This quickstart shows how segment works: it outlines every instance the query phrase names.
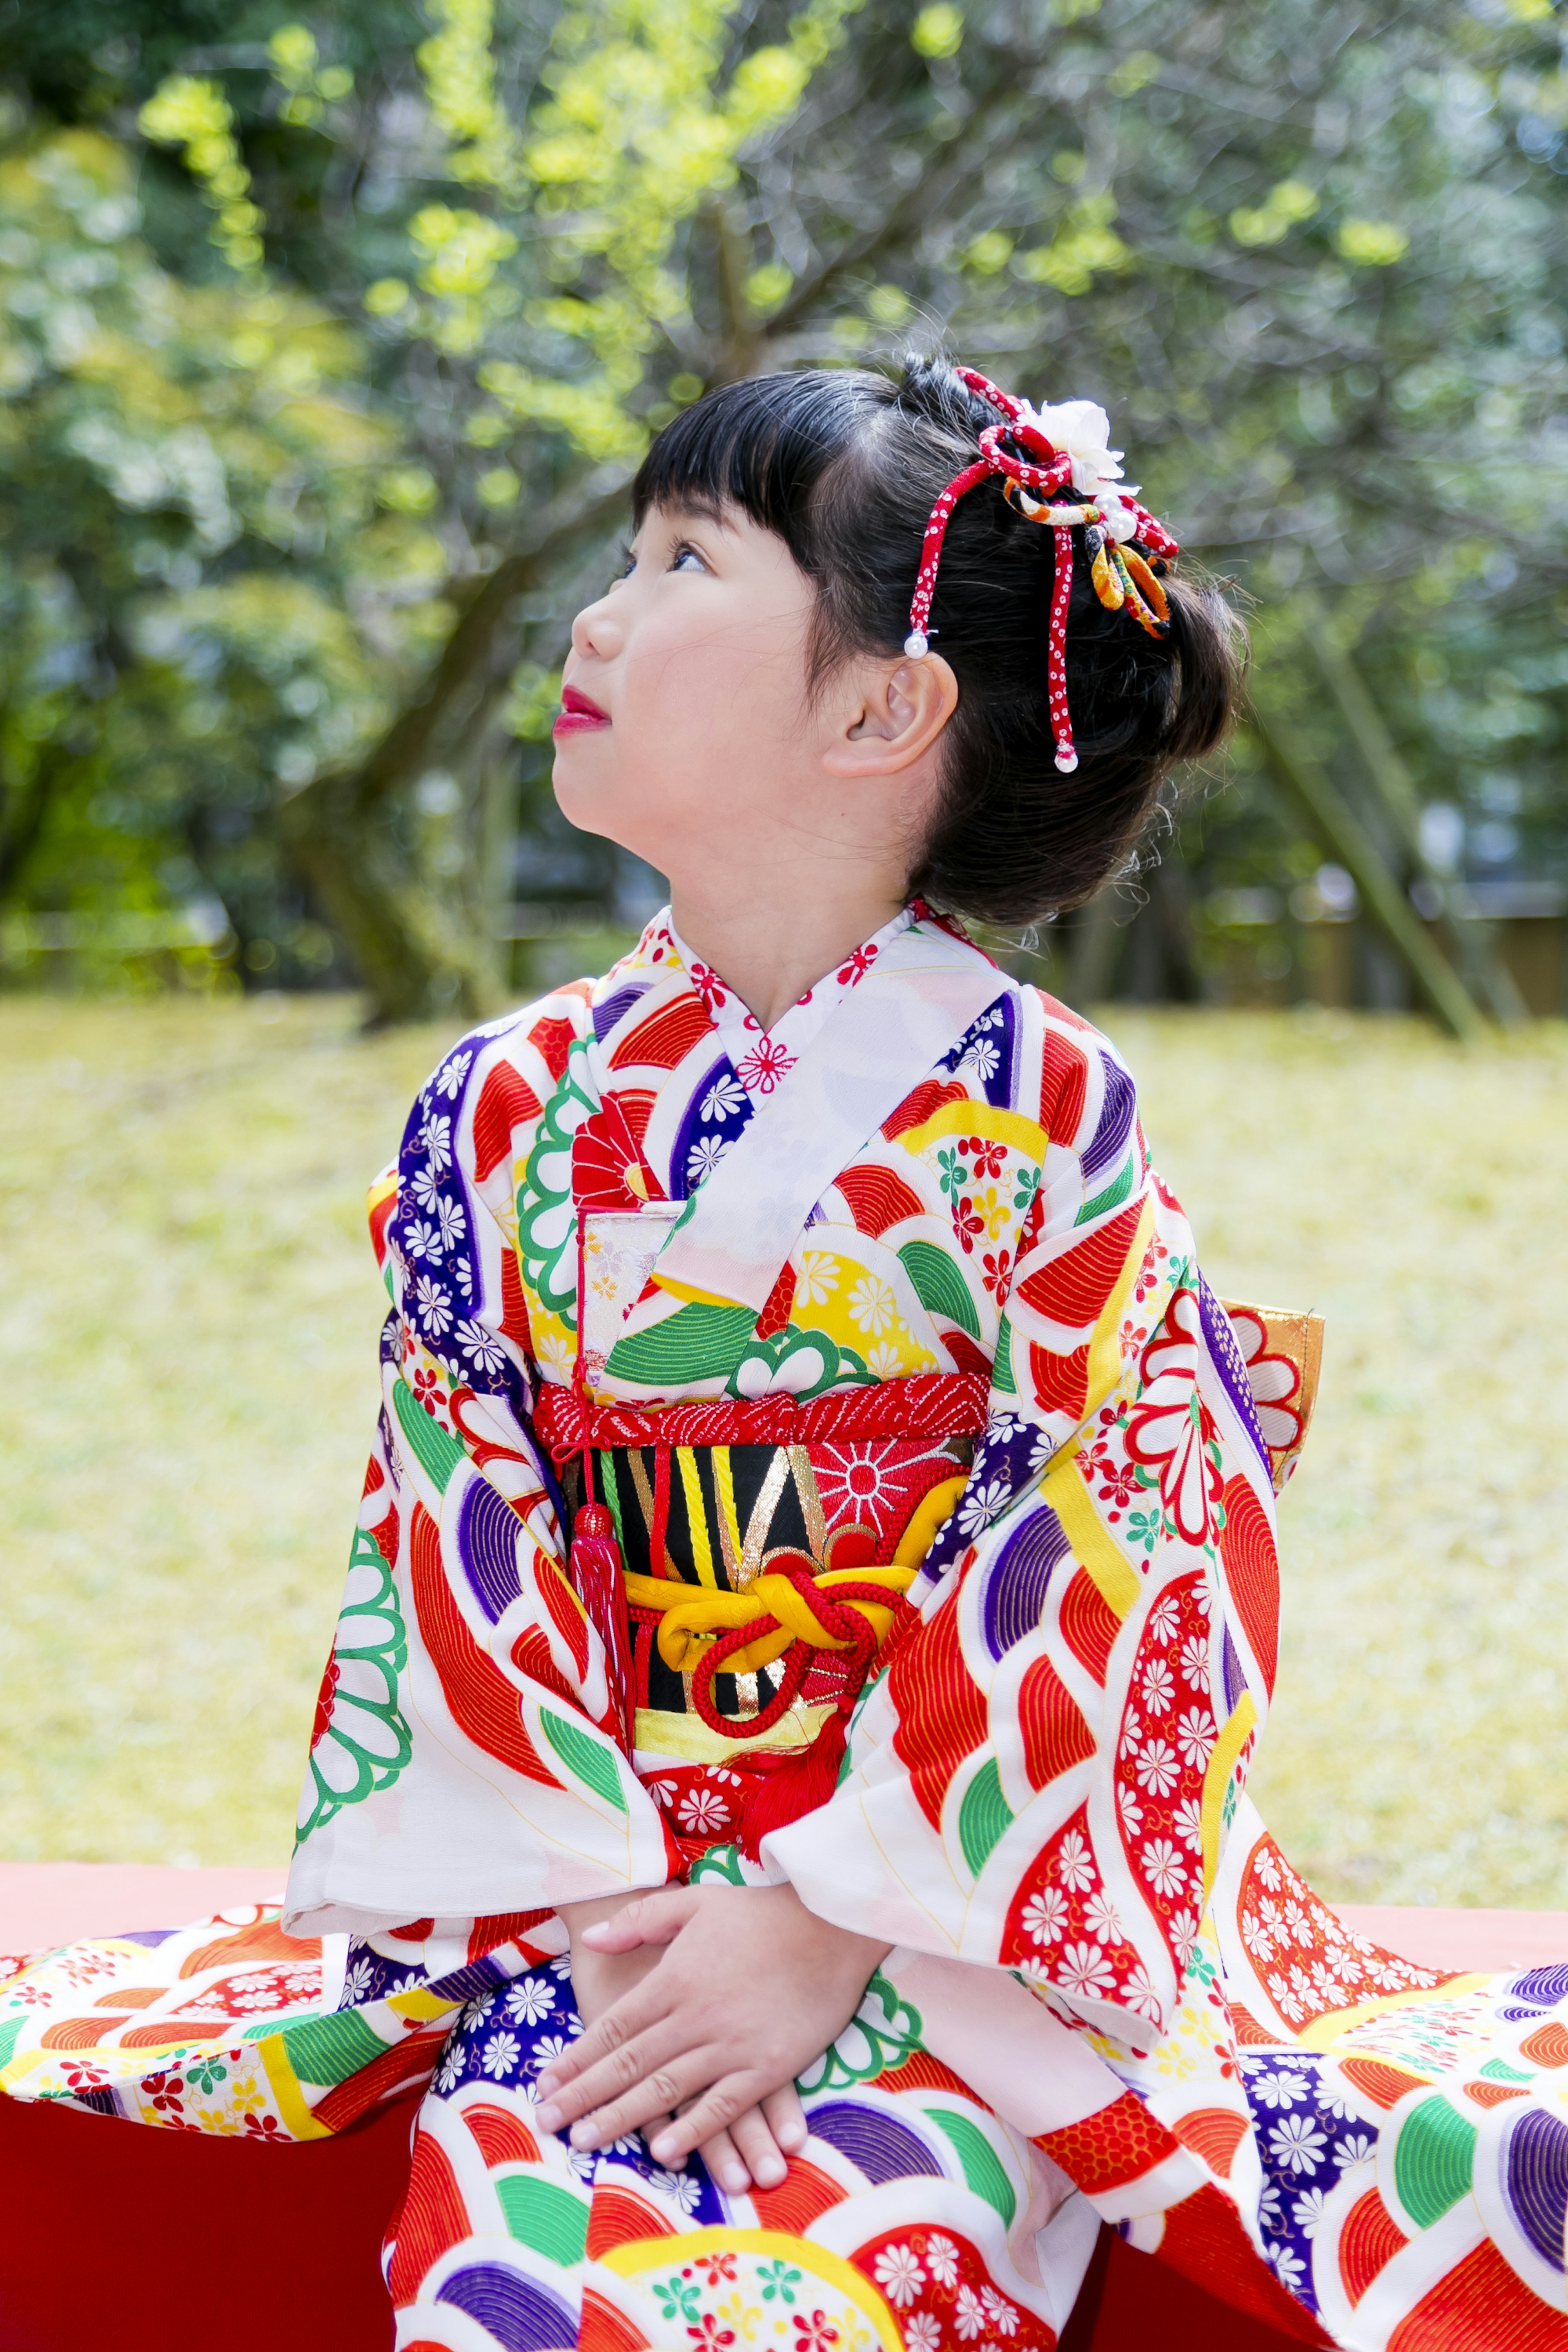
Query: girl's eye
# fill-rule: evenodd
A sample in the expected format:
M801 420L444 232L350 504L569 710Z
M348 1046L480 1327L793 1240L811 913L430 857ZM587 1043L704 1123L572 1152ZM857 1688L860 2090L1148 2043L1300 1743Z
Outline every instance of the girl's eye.
M628 548L624 548L621 551L620 568L613 576L611 585L630 577L636 567L636 554Z
M700 553L690 543L682 542L674 551L669 568L673 571L679 571L691 566L705 572L708 568Z

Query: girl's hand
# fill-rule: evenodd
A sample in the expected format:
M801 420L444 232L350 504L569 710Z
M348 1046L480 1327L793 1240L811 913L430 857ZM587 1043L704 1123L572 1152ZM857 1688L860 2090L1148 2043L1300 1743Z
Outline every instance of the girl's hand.
M742 2194L754 2183L764 2188L778 2186L786 2175L788 2156L805 2143L806 2126L793 2084L736 2116L729 2130L718 2131L698 2148L711 2176L730 2193ZM659 1945L634 1942L629 1948L604 1952L584 1941L586 1929L617 1916L637 1897L616 1896L563 1906L560 1914L572 1938L573 1987L578 2011L589 2029L658 1965L663 1956ZM649 2118L645 2131L651 2138L674 2119L665 2112Z
M581 1931L584 1948L607 1956L663 1945L663 1958L539 2077L540 2123L548 2130L568 2128L574 2147L595 2149L645 2126L657 2161L673 2165L729 2132L743 2156L742 2118L760 2106L776 2144L787 2151L802 2143L805 2129L793 2089L794 2077L828 2047L857 2011L867 1984L890 1946L831 1926L810 1912L789 1885L669 1887L630 1901Z

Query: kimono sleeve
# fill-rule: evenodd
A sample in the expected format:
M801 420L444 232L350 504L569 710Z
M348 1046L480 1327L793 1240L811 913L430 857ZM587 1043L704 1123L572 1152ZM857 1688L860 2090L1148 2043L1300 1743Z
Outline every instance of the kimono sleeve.
M397 1165L372 1190L371 1223L392 1304L381 1346L382 1406L351 1552L346 1591L316 1713L285 1914L289 1932L374 1934L416 1918L447 1921L546 1914L563 1903L666 1882L672 1862L661 1818L620 1749L604 1649L565 1573L560 1494L529 1418L534 1374L515 1251L515 1168L528 1153L574 1038L590 1025L585 997L570 991L466 1039L445 1058L414 1104Z
M1271 1483L1240 1359L1225 1317L1201 1282L1184 1214L1147 1161L1131 1079L1104 1040L1047 1002L1044 1018L1041 1183L1024 1231L994 1364L988 1425L963 1496L911 1595L921 1612L861 1702L838 1790L825 1808L767 1840L764 1853L822 1916L916 1950L1013 1969L1068 2018L1144 2047L1173 2017L1269 1692L1277 1609Z

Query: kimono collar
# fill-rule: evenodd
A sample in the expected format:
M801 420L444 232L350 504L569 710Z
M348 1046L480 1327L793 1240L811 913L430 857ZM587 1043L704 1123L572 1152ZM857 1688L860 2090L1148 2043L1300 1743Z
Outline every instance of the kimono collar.
M698 993L742 1086L752 1097L767 1098L820 1032L832 1013L870 971L891 942L930 914L923 902L916 898L808 989L766 1030L718 973L700 960L677 932L668 908L657 920Z

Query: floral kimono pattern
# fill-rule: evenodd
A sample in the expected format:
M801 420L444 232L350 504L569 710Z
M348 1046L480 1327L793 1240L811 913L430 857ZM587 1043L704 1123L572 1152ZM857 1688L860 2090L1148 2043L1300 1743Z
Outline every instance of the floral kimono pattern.
M1568 2347L1568 1967L1479 1979L1418 1969L1353 1935L1289 1871L1244 1793L1275 1675L1279 1597L1273 1496L1300 1442L1289 1376L1258 1316L1230 1319L1202 1278L1184 1213L1148 1160L1130 1076L1102 1037L916 905L763 1033L660 917L614 971L471 1034L432 1074L371 1212L389 1296L380 1417L310 1750L287 1910L18 1959L0 1991L0 2088L155 2124L295 2141L343 2129L379 2102L420 2092L409 2189L384 2250L404 2352L777 2347L781 2352L1047 2351L1067 2320L1101 2221L1288 2336L1367 2352ZM728 2195L697 2159L662 2169L637 2136L587 2157L539 2126L534 2078L578 2027L559 1904L686 1878L742 1885L787 1877L817 1913L892 1944L854 2021L800 2083L812 2137L778 2189ZM572 1529L590 1482L612 1516L632 1617L626 1648L574 1571Z

